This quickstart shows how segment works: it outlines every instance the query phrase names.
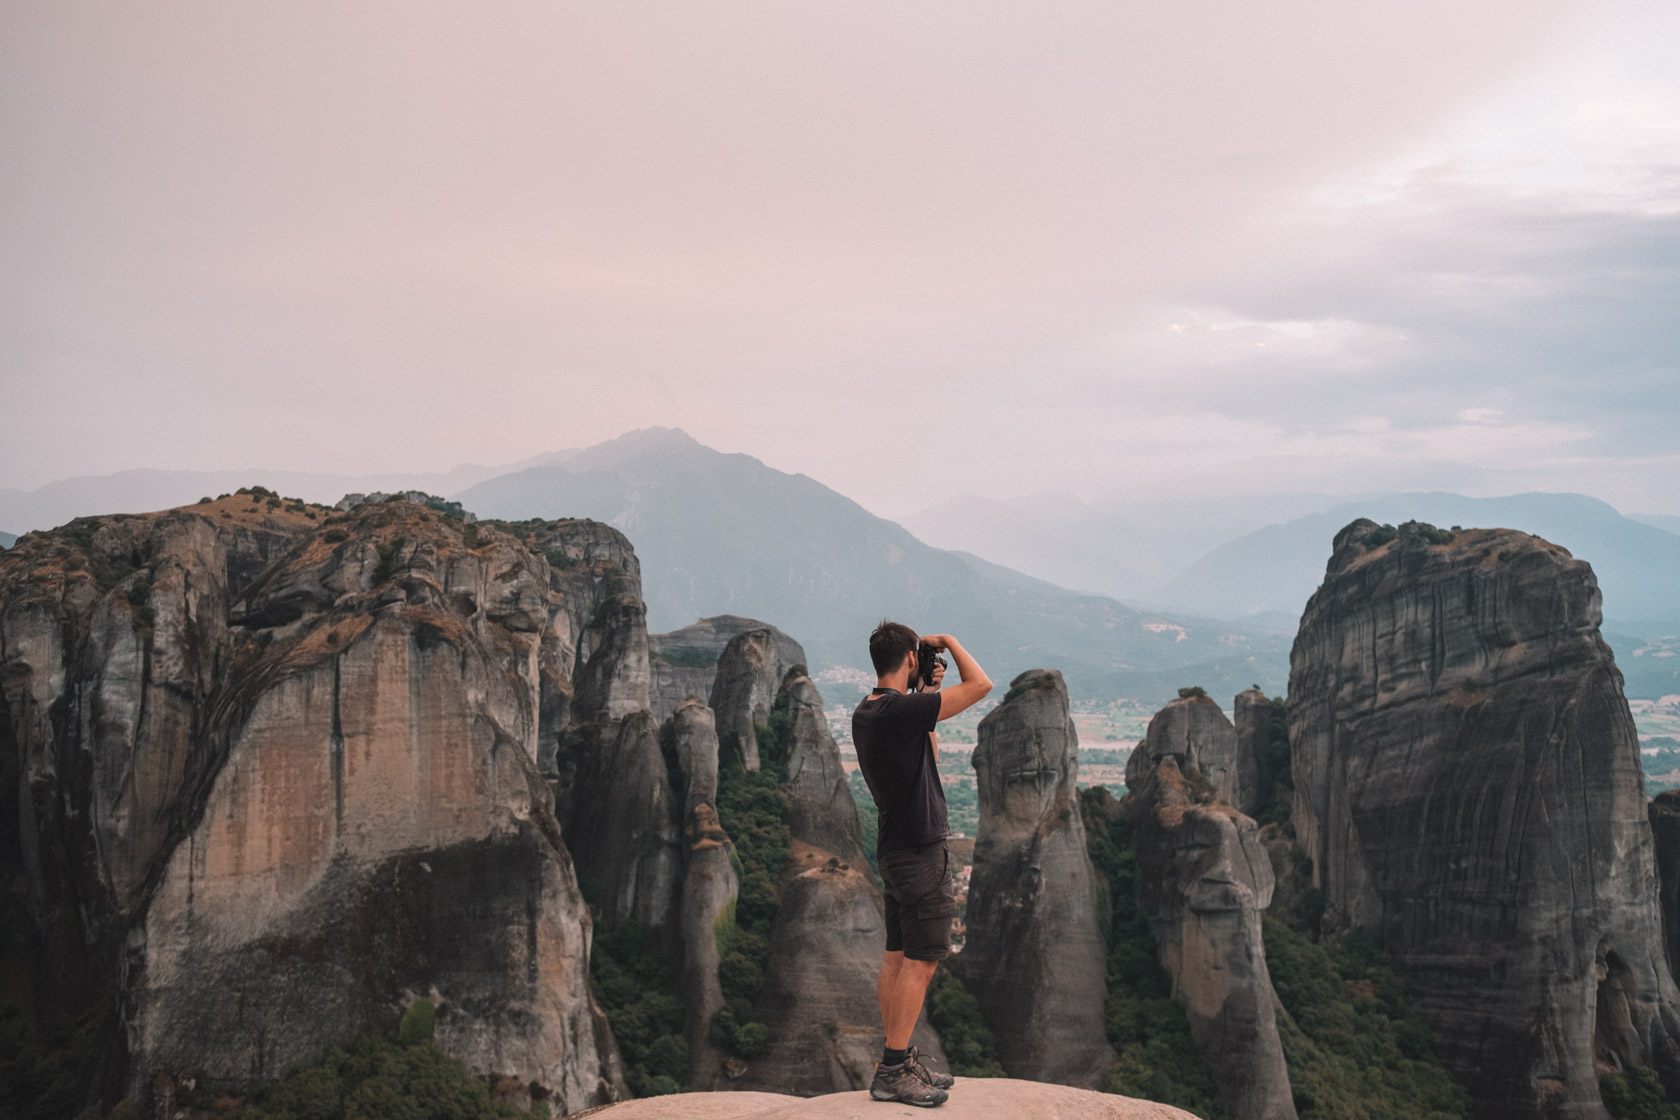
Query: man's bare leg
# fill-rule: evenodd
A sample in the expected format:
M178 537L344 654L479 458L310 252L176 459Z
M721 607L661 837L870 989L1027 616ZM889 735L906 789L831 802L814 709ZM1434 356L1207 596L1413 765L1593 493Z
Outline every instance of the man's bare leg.
M923 1005L926 991L938 967L938 962L904 958L901 953L888 953L878 984L878 994L881 999L887 1048L897 1050L907 1048Z
M902 951L885 951L882 967L878 976L878 1000L881 1018L884 1030L889 1016L889 995L894 989L904 957Z

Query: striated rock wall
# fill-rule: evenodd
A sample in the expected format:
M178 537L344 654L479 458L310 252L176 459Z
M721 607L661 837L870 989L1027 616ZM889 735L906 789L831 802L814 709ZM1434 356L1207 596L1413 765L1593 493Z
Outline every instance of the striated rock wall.
M163 514L71 526L0 558L0 678L5 681L7 751L28 763L15 774L24 811L9 825L43 945L83 923L64 944L93 946L82 985L115 994L117 1042L107 1064L132 1089L159 1071L194 1074L209 1086L243 1087L313 1056L327 1043L391 1024L415 996L438 1000L438 1041L477 1073L542 1086L564 1110L621 1096L615 1044L586 984L590 921L538 768L545 673L557 672L555 620L567 616L547 561L507 534L400 502L368 504L325 525L322 510L236 497ZM60 979L44 961L37 982Z
M1098 879L1089 861L1076 790L1077 739L1069 714L1067 693L1059 672L1034 669L1015 678L1003 703L982 719L973 761L978 777L980 819L968 903L968 938L962 957L963 980L979 1001L986 1024L995 1033L1000 1060L1011 1076L1082 1086L1096 1085L1115 1058L1105 1032L1106 950L1097 915Z
M1129 788L1123 807L1137 827L1139 902L1149 919L1162 963L1173 979L1174 998L1184 1007L1197 1048L1215 1075L1225 1112L1235 1120L1294 1120L1296 1112L1275 1016L1278 1002L1267 967L1260 917L1273 896L1273 869L1253 821L1229 805L1197 792L1180 772L1176 756L1168 754Z
M775 651L775 675L778 680L793 666L808 664L804 650L797 641L767 623L737 615L722 615L701 619L686 627L664 634L648 635L652 662L652 711L662 721L670 716L685 699L693 697L705 702L711 697L719 660L731 640L746 630L767 629L772 634Z
M1291 657L1289 709L1296 829L1320 885L1343 920L1368 931L1406 981L1409 1000L1433 1023L1443 1060L1468 1086L1479 1117L1602 1116L1597 1070L1653 1064L1674 1096L1680 1093L1680 999L1664 959L1656 864L1634 730L1610 650L1600 636L1600 596L1589 566L1547 541L1507 530L1438 531L1403 525L1396 536L1362 519L1338 533L1324 583L1309 603Z

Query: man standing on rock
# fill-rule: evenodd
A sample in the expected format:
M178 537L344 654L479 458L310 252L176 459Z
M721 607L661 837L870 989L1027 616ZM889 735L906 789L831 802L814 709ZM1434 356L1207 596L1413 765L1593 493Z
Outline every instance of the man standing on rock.
M878 980L878 996L886 1035L885 1048L870 1089L872 1099L929 1107L945 1102L952 1077L925 1068L909 1041L939 961L949 956L955 905L949 856L946 802L938 772L932 734L938 721L951 718L987 696L993 683L953 636L942 634L921 638L906 625L884 620L869 637L870 656L878 676L877 688L853 710L852 735L860 767L879 812L877 860L885 888L886 951ZM918 648L921 643L952 654L961 682L948 689L919 691Z

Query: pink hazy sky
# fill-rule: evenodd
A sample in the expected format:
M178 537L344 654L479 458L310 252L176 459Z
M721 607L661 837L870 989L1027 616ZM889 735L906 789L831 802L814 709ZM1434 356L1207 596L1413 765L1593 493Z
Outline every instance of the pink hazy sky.
M1 488L141 466L381 472L507 462L657 424L816 478L891 516L928 503L898 488L915 455L944 455L953 487L1005 496L1056 486L1088 497L1296 490L1584 490L1632 511L1680 513L1680 17L1673 3L1460 2L1038 5L985 3L431 4L10 4L0 11Z

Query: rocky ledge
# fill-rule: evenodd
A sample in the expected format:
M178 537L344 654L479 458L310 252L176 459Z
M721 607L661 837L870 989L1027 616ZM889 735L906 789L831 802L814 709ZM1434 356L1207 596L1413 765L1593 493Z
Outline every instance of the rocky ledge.
M959 1078L947 1103L933 1111L872 1101L865 1091L838 1093L812 1098L795 1098L765 1093L733 1092L680 1094L624 1102L583 1113L593 1120L851 1120L886 1120L933 1115L943 1120L993 1120L1000 1117L1030 1116L1037 1120L1193 1120L1191 1114L1167 1105L1114 1095L1022 1080Z

